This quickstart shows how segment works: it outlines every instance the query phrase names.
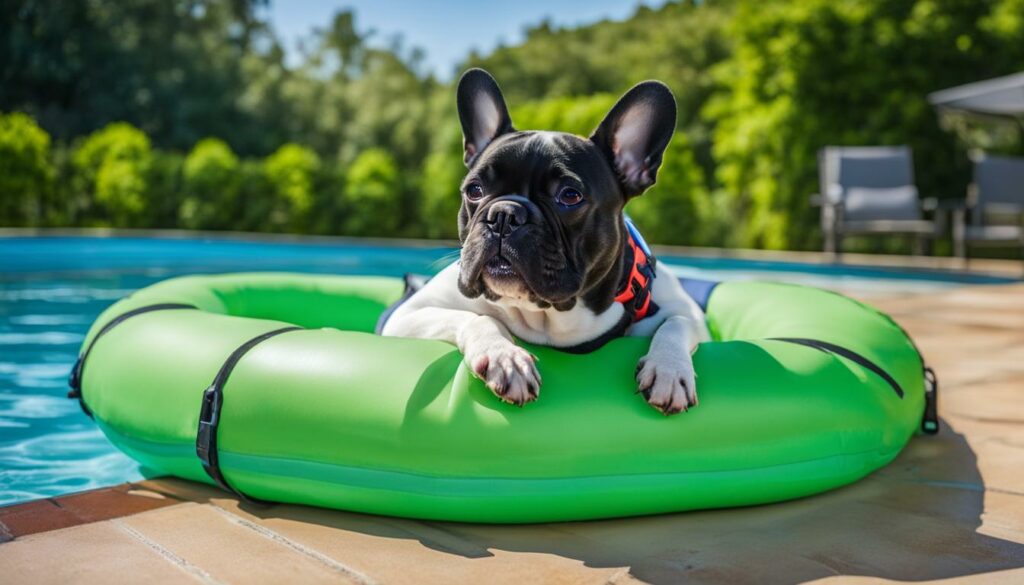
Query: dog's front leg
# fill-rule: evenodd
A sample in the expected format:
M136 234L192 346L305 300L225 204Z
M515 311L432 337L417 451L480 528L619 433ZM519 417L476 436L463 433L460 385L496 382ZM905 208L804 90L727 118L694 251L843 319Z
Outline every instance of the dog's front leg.
M674 414L688 409L697 405L696 378L691 356L699 339L694 333L695 325L693 319L682 315L672 315L665 320L654 334L649 351L638 363L636 377L639 391L643 393L649 404L666 414Z
M516 345L507 329L494 318L465 311L432 307L426 307L393 315L382 330L384 335L443 340L456 345L463 354L466 363L475 374L503 401L520 406L537 398L541 379L535 364L536 358L524 349Z

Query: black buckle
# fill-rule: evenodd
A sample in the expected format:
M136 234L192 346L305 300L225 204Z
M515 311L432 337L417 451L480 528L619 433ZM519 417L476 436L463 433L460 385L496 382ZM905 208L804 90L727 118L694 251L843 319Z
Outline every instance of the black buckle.
M937 410L938 395L939 385L937 377L933 369L929 367L924 367L925 389L925 407L921 424L921 429L923 433L933 435L939 433L939 422Z
M68 398L81 398L81 378L83 362L84 362L83 357L79 356L74 365L69 375L68 384L70 389L67 395Z
M642 286L638 280L632 279L630 285L632 294L631 305L631 311L633 315L638 314L642 308L649 292L649 291Z
M222 395L214 385L204 391L199 419L196 444L196 452L205 468L217 467L215 444L217 427L219 419L222 402Z

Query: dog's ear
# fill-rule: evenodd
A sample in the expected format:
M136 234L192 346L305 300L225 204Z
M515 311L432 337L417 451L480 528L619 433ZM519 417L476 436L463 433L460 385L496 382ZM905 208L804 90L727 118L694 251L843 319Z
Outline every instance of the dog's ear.
M655 183L664 152L674 132L676 119L676 103L673 95L667 86L657 81L645 81L635 86L623 95L592 134L590 138L602 151L611 163L627 199L639 195Z
M471 166L474 159L489 143L502 134L514 131L504 99L496 82L492 76L482 69L474 68L465 72L459 82L457 92L457 105L464 138L464 160L467 166Z

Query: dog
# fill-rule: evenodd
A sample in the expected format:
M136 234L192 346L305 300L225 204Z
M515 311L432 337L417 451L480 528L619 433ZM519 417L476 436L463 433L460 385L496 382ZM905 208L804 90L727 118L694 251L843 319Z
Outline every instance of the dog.
M521 406L538 398L541 382L535 356L515 343L515 339L579 353L591 351L617 336L653 336L648 353L639 361L636 371L637 392L664 415L683 412L699 404L691 353L709 336L703 312L671 274L657 275L655 260L623 212L626 203L652 186L675 128L676 104L670 89L658 81L644 81L621 96L589 138L559 132L515 130L498 83L483 69L470 69L459 79L456 105L464 136L464 159L468 172L461 186L462 203L458 217L460 259L443 270L391 311L381 329L382 335L442 340L457 345L469 367L500 400Z

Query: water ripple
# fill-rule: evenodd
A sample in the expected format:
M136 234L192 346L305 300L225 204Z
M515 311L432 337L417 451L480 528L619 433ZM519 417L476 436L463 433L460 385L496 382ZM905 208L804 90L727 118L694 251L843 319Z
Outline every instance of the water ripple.
M92 321L88 315L74 314L31 314L27 315L12 316L8 322L13 325L34 326L87 325Z
M84 339L84 335L80 334L51 331L50 332L30 333L0 333L0 345L25 345L29 344L40 345L56 345L79 344Z

